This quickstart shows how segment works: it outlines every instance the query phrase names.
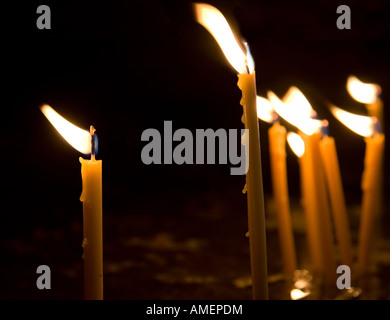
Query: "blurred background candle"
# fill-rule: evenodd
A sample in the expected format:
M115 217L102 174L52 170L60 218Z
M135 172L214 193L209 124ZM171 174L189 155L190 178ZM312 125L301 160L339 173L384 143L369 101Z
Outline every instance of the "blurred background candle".
M336 147L334 138L327 134L329 123L325 121L324 126L326 126L323 136L320 142L320 146L321 156L324 168L330 199L337 240L339 246L341 263L350 267L351 269L353 266L353 261L350 230L347 209L345 201L343 186L340 171Z
M295 87L291 87L284 97L282 102L272 91L268 93L269 98L276 111L280 116L300 130L300 134L305 146L305 150L301 160L301 166L302 170L301 175L304 193L303 194L303 203L305 211L307 226L309 248L314 272L324 277L328 286L334 285L336 268L333 236L328 197L320 154L319 145L321 135L320 131L322 122L311 118L316 114L309 102L299 89Z
M256 81L254 63L246 44L246 54L242 49L225 18L219 10L207 4L194 4L196 20L210 32L217 42L231 65L238 73L238 86L242 92L242 98L240 103L243 107L243 115L242 119L246 129L249 129L249 141L246 146L249 150L249 163L246 175L246 183L248 210L248 220L252 278L253 299L268 299L267 259L265 215L262 171L260 149L260 142L257 113L256 100L257 96L256 91Z
M382 89L378 84L370 83L365 83L361 81L355 76L349 76L347 80L347 90L351 97L357 101L364 104L368 112L369 116L373 116L377 118L383 130L384 130L383 109L383 104L382 100L380 96Z
M72 147L84 154L91 154L91 159L87 160L80 157L82 180L82 193L80 199L83 203L83 240L82 245L83 249L84 269L84 297L88 300L103 300L103 252L102 229L102 161L94 159L97 147L97 137L94 129L91 125L90 132L80 129L65 119L55 111L49 105L44 105L40 108L42 112L55 128Z
M278 227L279 243L282 257L283 269L283 273L287 279L292 279L297 268L297 262L293 230L291 218L288 189L288 182L286 158L286 128L282 126L268 99L258 96L257 99L257 112L259 119L269 123L274 123L268 131L270 161L272 185L276 216Z
M381 186L382 164L383 160L385 136L378 129L376 117L370 117L358 115L348 112L337 107L333 106L331 110L334 116L348 128L358 134L364 137L366 145L364 160L364 168L361 185L362 193L361 217L359 230L357 260L357 267L358 275L361 276L365 274L369 271L370 255L374 231L374 224L378 214L378 198L377 196L380 191Z
M365 105L369 116L376 117L379 122L381 132L384 132L385 128L384 120L383 115L383 104L382 100L380 96L382 89L378 84L370 83L365 83L361 81L355 76L349 76L347 80L347 90L351 97L355 100ZM377 215L379 216L383 215L383 178L382 173L378 179L378 191L376 194L376 198L377 207L376 205ZM380 168L379 171L383 173L383 168Z

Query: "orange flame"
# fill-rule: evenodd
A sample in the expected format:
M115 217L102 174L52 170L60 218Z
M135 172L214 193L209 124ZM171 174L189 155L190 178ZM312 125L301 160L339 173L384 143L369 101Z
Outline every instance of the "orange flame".
M229 62L236 71L241 74L246 74L249 68L249 73L253 73L254 69L254 61L245 43L248 52L244 53L240 46L227 21L221 12L213 6L202 3L195 3L194 7L196 18L199 23L208 30L215 39Z
M297 102L302 100L297 96L294 98L286 98L287 103L279 99L273 92L269 91L268 93L268 97L273 107L278 114L284 119L300 130L307 135L311 135L317 132L321 128L322 122L318 120L310 118L307 106L303 106Z
M377 99L379 94L381 93L381 88L378 84L366 83L362 82L354 76L349 76L347 80L347 90L352 97L357 101L361 103L368 104L374 103Z
M293 132L289 132L287 135L287 141L290 147L299 159L300 158L304 155L305 149L305 145L303 139L297 134Z
M364 116L351 113L339 108L333 105L330 109L333 115L342 123L351 130L356 133L364 137L369 137L375 134L375 125L376 121L377 121L375 117Z
M71 123L60 115L52 108L48 105L44 105L40 108L42 112L54 127L71 146L80 152L84 154L90 154L92 146L91 145L91 136L90 132L79 128Z
M272 123L274 119L274 110L269 100L263 97L259 96L257 96L257 114L258 118L268 123Z

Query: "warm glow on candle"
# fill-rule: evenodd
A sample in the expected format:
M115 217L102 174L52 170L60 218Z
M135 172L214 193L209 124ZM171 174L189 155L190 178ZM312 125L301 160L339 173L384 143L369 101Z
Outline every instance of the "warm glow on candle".
M376 118L367 116L357 115L346 111L334 106L333 105L330 109L334 116L342 123L351 130L356 133L364 137L368 137L372 136L375 132L375 126Z
M381 92L381 88L378 84L366 83L362 82L354 76L350 76L347 81L347 89L350 95L357 101L361 103L368 104L374 103L377 99L378 96Z
M229 62L236 71L241 74L246 74L249 68L249 73L253 73L254 69L254 65L253 60L247 47L247 52L245 54L233 33L227 21L221 12L211 5L200 3L196 3L194 6L196 18L198 22L208 30L215 39Z
M291 132L290 131L287 135L287 141L290 147L297 157L300 158L304 155L305 149L305 145L303 140L298 134Z
M48 105L44 105L40 108L42 112L54 127L71 146L80 152L84 154L91 154L91 136L90 132L79 128L71 123L60 115L52 108Z
M263 97L259 96L257 96L257 115L259 119L268 123L272 123L274 119L274 110L269 100Z
M322 123L320 120L312 119L308 113L302 115L302 110L308 110L307 106L302 107L298 102L301 101L301 98L297 98L289 99L288 104L279 99L273 92L269 91L268 93L268 97L273 107L278 114L284 119L307 135L311 135L318 131L321 127Z

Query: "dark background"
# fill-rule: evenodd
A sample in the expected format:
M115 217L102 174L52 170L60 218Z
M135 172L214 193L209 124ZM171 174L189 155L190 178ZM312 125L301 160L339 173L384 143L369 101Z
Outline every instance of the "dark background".
M184 269L191 275L201 272L203 281L207 272L233 278L250 274L246 233L247 223L246 198L241 192L246 178L229 174L230 165L144 165L141 160L141 134L145 129L155 128L163 132L163 120L173 120L173 129L241 129L241 93L237 86L237 76L210 35L194 19L189 1L139 1L102 2L46 1L51 10L51 30L38 30L36 25L38 1L2 3L2 123L0 127L1 169L0 235L1 246L0 299L82 299L82 269L81 250L82 228L81 180L79 154L61 138L39 110L41 103L47 103L73 123L85 129L94 124L99 137L99 159L103 160L105 271L105 295L107 299L250 298L250 289L242 292L231 286L205 291L195 283L189 287L178 281L159 281L155 274L165 269L165 275L180 274ZM390 87L389 69L390 4L386 1L237 1L209 2L220 9L234 28L249 43L256 67L258 94L265 96L269 89L282 96L292 84L301 89L319 115L330 122L330 134L335 137L347 202L351 207L361 205L360 185L365 146L364 139L348 130L332 118L326 107L327 101L362 115L366 112L364 105L354 102L345 89L347 77L353 73L363 81L381 84L387 123ZM153 267L137 264L145 252L142 246L122 245L145 237L147 245L160 238L176 245L189 239L202 239L212 244L194 252L193 260L178 271L175 258L169 259L162 253L147 260ZM298 160L287 147L291 203L299 203L300 192ZM265 198L271 198L267 136L268 124L260 122ZM40 291L35 287L36 267L41 264L50 265L53 275L52 290ZM352 30L338 30L336 8L342 4L349 4L352 14ZM389 191L389 172L385 165L384 181L385 197ZM270 249L269 269L277 272L280 265L272 262L273 254ZM385 164L389 156L386 142ZM388 211L382 221L388 221Z

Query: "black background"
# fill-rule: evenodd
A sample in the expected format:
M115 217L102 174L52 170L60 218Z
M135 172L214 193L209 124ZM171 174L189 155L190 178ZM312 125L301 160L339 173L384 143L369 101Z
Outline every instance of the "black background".
M38 109L42 103L47 103L73 123L85 129L94 124L99 137L99 159L103 159L104 222L119 219L122 229L116 227L114 221L105 231L108 244L119 229L129 237L134 226L123 227L123 218L146 221L137 232L143 234L158 230L160 223L152 221L183 219L182 233L197 236L200 231L194 229L196 219L222 204L223 208L235 208L226 212L224 219L239 219L241 224L237 231L239 238L245 233L246 215L246 198L241 192L246 178L229 174L230 165L143 165L140 155L145 142L140 139L144 129L155 128L163 132L163 120L173 120L173 129L241 129L241 93L237 86L237 76L210 35L195 21L189 1L138 1L81 2L77 1L45 1L51 10L51 30L39 30L36 26L38 1L21 2L17 1L2 5L2 88L1 93L2 123L0 127L1 169L0 237L2 242L1 298L80 298L82 287L77 279L68 288L43 294L35 288L36 268L39 264L56 265L58 259L81 264L81 233L82 205L79 201L81 182L79 154L63 140ZM240 1L209 2L220 9L234 28L249 44L255 61L258 94L265 96L269 89L282 96L292 84L301 89L321 118L326 118L330 123L330 134L335 137L347 202L351 205L359 205L361 199L360 186L365 144L363 138L351 132L334 120L326 107L327 101L354 112L365 114L365 106L352 101L345 88L347 77L353 73L363 81L381 84L387 123L390 87L389 69L390 4L386 1ZM267 136L268 124L260 122L260 129L265 197L271 197ZM300 195L298 162L288 148L287 155L291 198L298 199ZM338 30L336 8L342 4L349 4L352 14L352 30ZM122 277L122 281L131 283L123 292L108 291L108 298L137 298L130 280ZM178 298L167 295L157 287L151 287L151 298ZM208 219L211 230L224 229L224 221ZM385 197L389 190L388 170L385 165ZM58 282L67 282L58 271ZM198 297L189 291L183 298ZM385 164L389 156L386 142ZM243 261L244 268L249 268L249 262ZM149 298L146 293L137 297Z

